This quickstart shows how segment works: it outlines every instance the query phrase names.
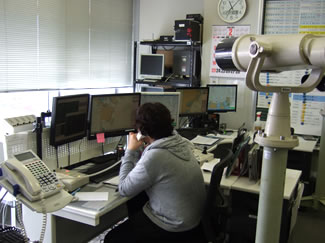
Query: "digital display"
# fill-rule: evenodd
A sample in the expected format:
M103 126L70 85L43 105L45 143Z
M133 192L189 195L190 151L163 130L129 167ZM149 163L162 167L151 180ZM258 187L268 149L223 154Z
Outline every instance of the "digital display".
M28 152L24 152L26 153L23 153L15 155L14 156L17 160L22 161L20 162L34 158L36 157L32 154L34 153Z
M205 114L207 111L208 95L209 91L207 87L199 87L195 88L190 87L186 88L177 88L175 91L180 92L181 96L180 111L180 116L184 116L197 115Z
M209 113L218 112L234 112L236 111L237 101L237 85L208 85L209 90L208 105L208 111Z
M50 145L55 146L61 145L81 139L87 135L87 123L89 104L89 94L83 94L79 95L75 95L55 97L53 99L52 114L50 136Z
M90 124L90 130L89 132L90 138L94 136L99 133L103 133L107 136L115 136L128 134L129 131L134 131L135 127L135 120L137 108L139 107L140 101L140 93L129 93L125 94L117 94L97 95L91 96L90 116L89 120Z
M178 128L179 122L178 123L179 117L180 93L178 92L142 92L141 95L141 105L145 103L154 103L158 102L162 104L168 108L171 114L171 118L173 119L173 123L172 125L176 128Z
M160 80L164 75L164 55L162 54L142 54L140 57L140 74L139 72L140 79L155 79Z

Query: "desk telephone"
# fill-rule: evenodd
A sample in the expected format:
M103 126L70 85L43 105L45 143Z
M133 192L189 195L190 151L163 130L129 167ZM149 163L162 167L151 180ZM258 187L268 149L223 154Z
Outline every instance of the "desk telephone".
M50 170L40 158L30 150L14 155L14 157L2 163L1 167L3 175L0 182L10 193L15 193L13 188L14 184L19 186L19 191L25 198L22 197L23 201L28 203L30 207L38 211L41 207L37 201L43 199L48 199L45 201L51 201L50 204L45 205L45 207L48 212L57 210L63 207L71 201L73 197L69 194L62 190L64 187L63 183L57 178L55 173L50 171Z
M5 178L13 185L18 184L21 192L27 199L31 201L35 201L41 199L41 192L44 198L52 195L56 193L61 190L64 186L57 178L54 172L51 172L44 162L37 157L32 151L26 151L28 152L21 153L14 156L14 158L5 161L2 167Z

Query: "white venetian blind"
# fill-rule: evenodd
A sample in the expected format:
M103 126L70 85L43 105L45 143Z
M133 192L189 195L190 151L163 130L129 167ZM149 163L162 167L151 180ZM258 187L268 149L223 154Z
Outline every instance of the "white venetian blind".
M62 89L73 88L97 88L126 86L131 85L132 73L133 0L0 0L0 92L23 90Z

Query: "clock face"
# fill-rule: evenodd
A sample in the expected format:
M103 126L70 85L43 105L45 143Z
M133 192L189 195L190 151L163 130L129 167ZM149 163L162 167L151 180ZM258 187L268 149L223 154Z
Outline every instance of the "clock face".
M246 0L220 0L218 6L218 13L220 17L223 21L231 23L239 21L245 14L246 10Z

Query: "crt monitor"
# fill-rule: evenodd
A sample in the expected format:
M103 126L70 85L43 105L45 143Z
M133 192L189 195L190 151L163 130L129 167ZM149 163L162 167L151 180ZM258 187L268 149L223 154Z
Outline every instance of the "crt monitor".
M141 92L141 105L145 103L154 103L158 102L161 103L166 106L169 110L171 114L171 118L173 119L173 124L174 128L178 128L179 122L179 113L180 97L180 93L178 92Z
M164 55L162 54L141 54L140 57L140 66L139 79L150 79L159 80L163 78L164 76Z
M206 85L209 89L208 104L208 111L209 113L220 112L234 112L236 111L237 103L237 85L227 84L223 85L217 84L219 85Z
M208 87L185 87L183 88L176 88L176 92L180 92L181 96L180 111L180 116L185 116L202 115L207 113L208 95L209 91Z
M111 136L115 136L126 135L131 131L135 131L135 123L136 111L140 104L140 93L125 93L121 94L114 94L92 95L91 98L90 110L89 119L89 134L88 138L92 139L96 138L96 134L104 133L105 137Z
M89 102L89 94L82 94L78 95L74 95L54 97L53 100L51 120L50 137L50 145L54 146L58 146L67 143L75 141L81 139L87 135L87 122Z

